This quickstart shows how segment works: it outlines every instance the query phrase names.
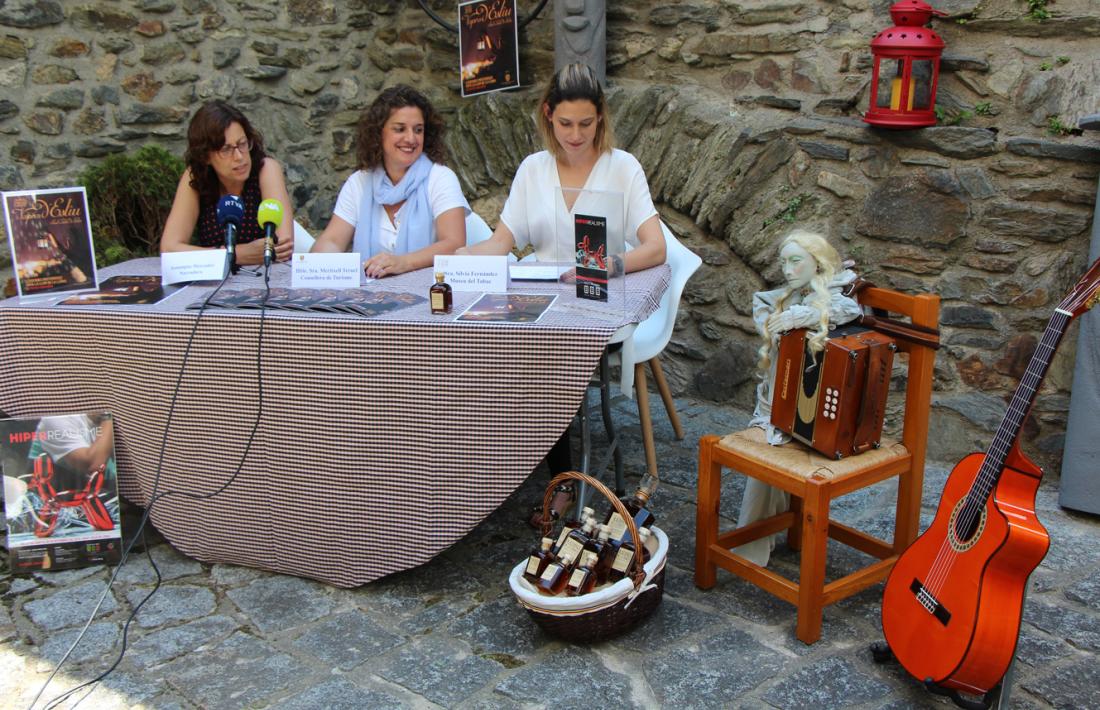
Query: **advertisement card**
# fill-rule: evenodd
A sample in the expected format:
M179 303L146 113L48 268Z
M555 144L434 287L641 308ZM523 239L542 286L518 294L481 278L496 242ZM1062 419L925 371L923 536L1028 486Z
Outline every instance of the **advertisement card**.
M518 26L515 0L472 0L458 5L461 90L464 97L511 88L519 86Z
M57 304L65 306L153 304L157 303L178 290L178 286L163 287L159 275L115 275L101 282L98 290L69 297Z
M119 562L122 544L112 416L107 411L0 420L0 467L3 473L5 516L10 567L13 573L82 567L97 564Z
M606 217L577 214L574 216L576 260L576 296L580 298L603 301L608 301L607 230L607 222Z
M63 188L6 192L2 193L5 221L16 277L18 296L27 297L96 289L96 268L86 194L84 187Z
M557 295L541 294L494 294L490 293L483 296L463 312L456 320L469 322L536 323L557 299Z

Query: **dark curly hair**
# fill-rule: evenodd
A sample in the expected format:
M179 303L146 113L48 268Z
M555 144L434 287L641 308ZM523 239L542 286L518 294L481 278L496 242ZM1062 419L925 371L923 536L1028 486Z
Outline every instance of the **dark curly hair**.
M209 161L210 153L219 149L225 144L225 132L234 121L240 124L252 146L250 151L251 165L249 179L254 178L259 172L266 154L262 135L251 124L241 111L221 100L213 100L203 104L191 119L188 130L188 145L184 157L191 173L190 186L199 193L201 203L216 201L220 195L219 180Z
M394 110L412 106L420 109L424 119L423 152L433 163L446 164L446 148L443 141L445 126L440 115L425 96L415 89L406 85L397 85L384 90L360 116L357 133L357 158L360 169L369 170L383 165L382 138L382 128Z

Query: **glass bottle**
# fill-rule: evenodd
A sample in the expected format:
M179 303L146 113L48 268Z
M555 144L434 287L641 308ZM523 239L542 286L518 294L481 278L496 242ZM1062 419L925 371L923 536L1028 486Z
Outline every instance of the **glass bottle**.
M585 506L582 511L581 520L568 520L565 522L553 549L553 552L560 555L561 547L570 533L581 526L582 522L594 516L594 509Z
M608 576L608 581L613 583L625 578L630 571L633 560L637 550L633 541L627 541L620 545L612 563ZM648 528L640 528L639 537L641 541L642 559L643 564L648 561L650 555L646 545L651 533Z
M549 537L543 537L540 544L540 549L532 553L529 557L524 573L524 577L533 584L537 584L541 575L544 571L547 565L556 559L551 550L554 540Z
M542 589L552 594L558 594L565 586L569 578L569 574L573 565L573 558L563 554L555 561L548 564L539 578L538 586Z
M634 520L635 524L638 529L652 525L655 521L655 516L646 507L659 482L656 476L647 473L633 496L621 500ZM611 539L621 544L630 538L629 530L625 521L613 507L605 522L611 528Z
M566 587L567 595L572 596L587 594L592 590L596 583L595 568L597 558L595 553L585 550L579 564L571 573Z
M429 293L431 312L434 314L449 314L452 310L452 287L444 281L444 274L441 272L435 272L435 282L430 288Z
M613 562L618 551L618 547L610 540L610 528L606 525L600 525L598 535L594 548L597 549L596 578L596 585L607 583L609 573Z
M576 528L571 530L557 552L559 557L569 556L572 560L579 560L582 554L592 537L596 524L594 518L588 518L580 529Z

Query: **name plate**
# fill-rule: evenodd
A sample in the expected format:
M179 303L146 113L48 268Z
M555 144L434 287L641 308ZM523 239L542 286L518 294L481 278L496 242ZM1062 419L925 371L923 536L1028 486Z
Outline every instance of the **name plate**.
M161 253L161 277L163 285L194 281L219 281L225 276L227 265L226 248Z
M292 288L359 288L363 274L359 253L295 253L292 258Z
M446 282L451 285L453 292L486 292L505 293L508 288L508 256L442 255L435 255L434 260L434 271L444 273Z

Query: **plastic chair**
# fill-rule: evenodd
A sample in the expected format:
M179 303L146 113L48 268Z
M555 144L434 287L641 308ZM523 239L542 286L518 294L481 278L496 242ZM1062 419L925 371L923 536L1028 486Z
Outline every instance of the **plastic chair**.
M670 285L660 300L659 308L638 326L629 340L617 354L624 372L633 371L633 388L637 393L639 416L648 470L653 475L657 475L656 453L649 405L645 365L649 366L677 438L682 439L684 435L659 358L669 341L674 327L681 298L686 283L702 264L701 258L678 241L662 221L661 227L666 243L666 261L671 269ZM629 380L623 379L629 392Z
M778 447L767 444L762 429L752 428L720 438L712 434L701 438L699 452L695 585L707 590L716 584L716 567L721 567L797 607L796 636L808 645L819 639L824 606L856 593L886 578L901 553L918 534L935 351L932 347L897 339L898 350L907 354L908 369L901 443L882 438L879 448L840 460L829 459L795 441ZM720 535L718 531L722 467L729 468L791 493L790 510ZM831 499L897 476L898 490L893 541L889 543L828 518ZM733 553L732 548L787 529L787 545L802 552L797 583ZM929 295L907 296L887 289L870 288L860 293L861 305L904 315L915 325L931 329L938 328L939 296ZM826 550L829 537L879 559L833 582L825 582Z
M486 240L492 235L493 231L480 215L471 210L465 219L466 231L466 246L470 246Z
M303 252L309 252L315 241L314 237L303 227L295 220L294 223L294 252L298 253Z

